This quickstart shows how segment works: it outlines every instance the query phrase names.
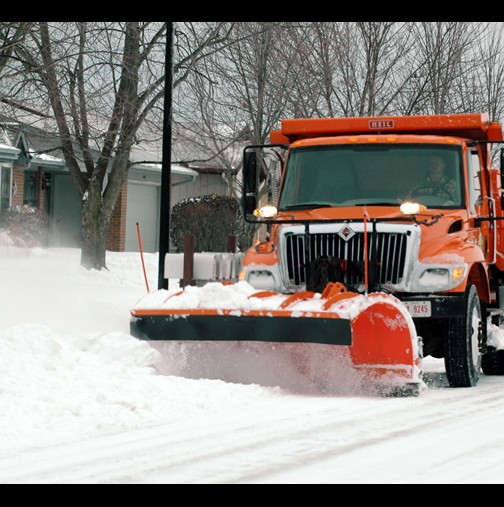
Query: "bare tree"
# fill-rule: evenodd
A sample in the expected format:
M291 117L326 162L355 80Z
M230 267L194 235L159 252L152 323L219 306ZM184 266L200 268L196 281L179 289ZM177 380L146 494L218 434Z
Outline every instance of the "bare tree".
M26 35L29 31L32 24L31 22L0 22L0 74L11 58L16 58L14 51L23 41Z
M286 49L286 42L297 31L294 23L248 23L235 24L228 44L210 58L205 59L192 75L185 94L186 113L179 107L177 116L186 131L191 131L193 139L197 139L204 153L211 153L225 169L225 177L230 189L230 195L237 198L241 197L241 173L242 151L244 143L255 144L267 143L271 129L278 127L281 115L285 113L294 82L291 65L293 61ZM245 235L250 240L257 227L246 225ZM262 178L272 176L264 164Z
M144 61L150 56L163 34L162 26L155 29L148 24L126 23L121 31L116 27L109 26L101 29L82 22L72 25L71 30L60 25L52 29L47 22L40 22L30 34L39 52L23 52L30 70L36 73L48 96L61 141L65 162L81 196L83 204L82 225L83 237L81 263L88 268L100 269L106 266L106 243L111 217L127 173L130 150L134 140L134 135L153 103L159 99L162 82L159 76L151 78L141 90L140 74ZM86 171L81 171L79 159L82 159ZM97 105L103 108L100 115ZM94 156L94 149L98 150L98 155Z
M475 42L473 62L470 74L465 76L458 81L457 94L459 109L469 112L476 111L488 112L491 121L504 119L504 25L501 21L497 23L481 23L478 31L480 35ZM494 145L493 152L494 163L498 160L501 145Z
M284 54L288 52L285 61L290 62L291 73L297 76L290 89L289 108L294 116L355 116L398 113L402 110L401 104L416 70L416 62L412 61L411 55L414 51L415 43L410 23L374 22L341 23L331 22L315 22L299 24L297 32L291 32L289 37L283 39Z
M479 35L475 41L473 62L470 73L459 80L459 104L467 111L484 111L488 112L492 120L504 117L504 23L480 23Z
M83 201L82 229L83 233L81 264L87 268L100 269L106 267L106 244L111 218L129 168L130 150L143 124L163 99L165 44L166 25L162 23L89 23L85 22L57 24L39 22L31 32L32 46L26 45L18 51L26 63L26 69L37 78L36 86L42 85L49 99L59 135L66 164ZM192 40L192 45L184 44L185 52L175 66L176 85L187 77L196 62L223 40L217 24L212 24L212 30L199 29L195 31L200 38L205 38L204 43L197 45L200 39Z
M215 158L227 169L226 176L231 188L231 194L235 196L239 195L236 179L240 168L241 158L240 143L246 141L252 143L262 143L267 140L270 130L277 126L281 115L285 108L286 99L290 88L287 84L290 77L281 48L292 27L290 23L252 23L236 23L227 44L220 51L197 66L186 87L178 89L177 116L186 130L192 131L194 139L198 140L201 145L201 151L214 154ZM181 108L182 102L187 107Z
M291 31L283 40L283 51L291 67L295 67L298 78L290 89L289 106L294 115L315 116L365 116L381 114L419 114L454 111L461 111L468 98L463 99L463 91L456 95L456 88L464 81L474 79L481 70L484 55L476 56L475 52L487 32L486 23L437 22L412 23L408 22L357 22L339 23L315 22L299 24L297 34ZM488 44L483 51L490 50Z
M476 24L465 22L443 22L422 22L416 26L416 37L417 41L416 50L420 60L417 84L417 88L423 92L417 95L423 113L443 114L453 111L452 96L457 79L468 75L473 69L472 65L466 60L475 42L478 32Z

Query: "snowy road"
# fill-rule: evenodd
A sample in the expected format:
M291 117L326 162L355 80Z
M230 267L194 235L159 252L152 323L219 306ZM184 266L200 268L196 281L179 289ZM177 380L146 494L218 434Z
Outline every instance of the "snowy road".
M16 259L4 259L0 262L2 323L0 330L0 484L69 483L129 483L224 484L247 483L504 483L504 378L482 376L478 385L471 389L449 389L441 360L425 360L426 390L416 398L388 398L350 389L323 393L291 376L292 384L276 386L189 378L158 374L153 368L153 349L128 335L128 309L144 292L141 278L132 277L137 261L127 257L111 257L108 273L85 272L80 267L76 253L63 250ZM152 278L156 259L149 258Z
M215 413L195 420L157 426L28 451L0 460L0 475L2 483L317 483L502 483L504 475L504 410L503 379L483 377L476 389L456 390L438 385L444 376L439 373L426 374L437 386L431 387L418 398L395 398L312 396L285 392L277 397L255 402L244 411Z

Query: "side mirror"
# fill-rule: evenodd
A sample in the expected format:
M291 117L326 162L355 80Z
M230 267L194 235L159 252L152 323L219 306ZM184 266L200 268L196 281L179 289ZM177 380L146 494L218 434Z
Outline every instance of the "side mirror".
M244 184L244 194L256 193L257 189L257 157L256 152L251 149L244 149L244 160L243 164L244 172L243 178Z
M242 205L242 212L245 217L248 215L252 215L254 211L257 207L257 200L255 195L248 195L243 198L241 203Z
M257 175L258 177L257 158L257 154L254 147L246 147L243 153L243 179L242 204L242 210L245 220L248 215L252 215L257 206L258 200L257 192L258 188Z
M279 182L279 177L277 173L281 174L281 169L283 166L283 158L278 148L285 150L289 147L286 145L252 145L245 147L243 153L243 169L241 206L246 222L248 215L252 215L265 196L271 196L274 202L278 194Z

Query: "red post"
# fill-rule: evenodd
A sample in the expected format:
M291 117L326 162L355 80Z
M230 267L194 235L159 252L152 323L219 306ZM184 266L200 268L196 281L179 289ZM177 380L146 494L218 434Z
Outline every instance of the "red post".
M138 242L141 259L144 277L145 282L147 291L149 294L150 290L146 271L142 244L139 223L136 223Z

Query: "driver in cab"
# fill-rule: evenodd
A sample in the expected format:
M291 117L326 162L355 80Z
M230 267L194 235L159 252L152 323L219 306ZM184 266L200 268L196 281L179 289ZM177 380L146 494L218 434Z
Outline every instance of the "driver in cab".
M410 195L412 196L431 195L438 197L443 200L454 201L457 193L457 184L455 180L449 179L445 173L446 164L444 158L438 155L434 155L429 160L426 178L417 185L412 191Z

